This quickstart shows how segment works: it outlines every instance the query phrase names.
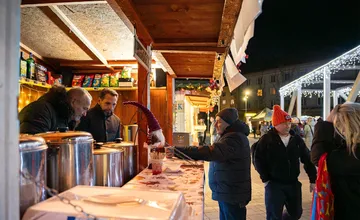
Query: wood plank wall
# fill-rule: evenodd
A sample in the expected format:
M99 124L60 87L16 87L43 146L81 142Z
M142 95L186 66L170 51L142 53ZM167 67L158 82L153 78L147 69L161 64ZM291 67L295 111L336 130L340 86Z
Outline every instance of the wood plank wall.
M137 91L135 90L133 91L118 91L119 96L118 103L116 107L114 113L120 118L122 125L127 125L137 123L137 108L133 106L127 105L129 106L124 106L121 102L128 101L137 101ZM167 91L164 87L164 89L150 89L150 96L151 110L159 122L161 127L163 128L164 133L166 133L168 127L173 125L168 125L167 118L167 99L166 95ZM90 94L94 97L92 102L91 107L95 106L98 101L99 91L91 91Z

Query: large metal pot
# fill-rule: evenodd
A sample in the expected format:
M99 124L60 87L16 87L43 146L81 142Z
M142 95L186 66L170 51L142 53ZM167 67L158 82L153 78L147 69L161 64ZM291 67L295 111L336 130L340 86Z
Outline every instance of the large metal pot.
M131 142L135 143L136 146L138 143L138 136L139 134L137 133L138 129L138 125L134 124L132 125L124 125L123 128L123 133L124 141Z
M124 183L124 151L121 149L99 148L101 149L94 149L94 185L98 186L121 187Z
M31 180L27 179L20 175L20 215L22 216L25 212L27 208L46 199L46 192L44 186L46 183L46 151L47 147L43 138L31 136L32 135L20 135L19 140L20 166L20 172L26 176L31 176L35 181L39 183L43 186L36 186Z
M36 134L44 138L49 148L47 152L48 159L47 168L47 180L48 186L61 192L65 191L77 185L93 185L93 139L91 133L81 132L52 132Z
M124 154L124 175L125 183L127 182L137 175L138 171L138 164L137 153L138 151L137 146L134 145L133 142L123 142L119 143L107 143L102 146L105 148L118 149L123 150Z

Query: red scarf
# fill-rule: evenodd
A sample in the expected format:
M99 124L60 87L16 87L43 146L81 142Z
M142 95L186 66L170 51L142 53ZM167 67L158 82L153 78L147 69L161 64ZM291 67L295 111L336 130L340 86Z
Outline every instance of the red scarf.
M326 153L321 156L319 161L318 172L316 183L316 187L313 195L312 220L332 220L334 217L334 196L331 189L330 184L330 177L328 172L326 159L328 154Z

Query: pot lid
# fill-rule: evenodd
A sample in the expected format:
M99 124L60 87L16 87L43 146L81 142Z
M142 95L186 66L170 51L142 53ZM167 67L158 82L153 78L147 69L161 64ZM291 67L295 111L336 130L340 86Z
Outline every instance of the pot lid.
M94 149L93 154L96 155L110 154L119 153L123 153L123 150L119 149L103 148L99 148L101 149Z
M19 150L20 152L27 151L36 151L46 149L48 148L46 144L44 139L40 137L37 137L32 135L24 134L20 134L19 139Z
M59 131L55 132L49 132L36 134L36 136L40 136L40 137L44 138L47 143L50 142L60 142L79 141L92 141L93 139L91 134L86 132L76 131L58 132Z
M106 143L102 145L102 147L113 148L128 147L134 146L134 142L131 142L125 141L120 143L110 142Z

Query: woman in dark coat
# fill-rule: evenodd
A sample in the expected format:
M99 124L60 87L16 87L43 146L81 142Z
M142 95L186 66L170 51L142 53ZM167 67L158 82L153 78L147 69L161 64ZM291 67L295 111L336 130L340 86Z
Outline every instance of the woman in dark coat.
M336 106L325 121L320 121L316 124L315 129L311 153L312 162L317 165L320 158L323 153L328 153L327 160L327 166L330 178L332 191L334 195L334 210L335 220L356 219L360 219L359 211L360 209L360 127L360 103L348 103Z

